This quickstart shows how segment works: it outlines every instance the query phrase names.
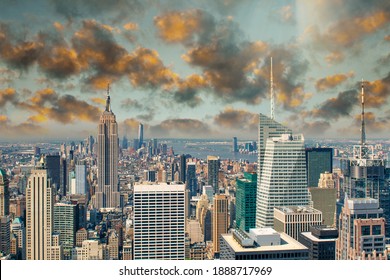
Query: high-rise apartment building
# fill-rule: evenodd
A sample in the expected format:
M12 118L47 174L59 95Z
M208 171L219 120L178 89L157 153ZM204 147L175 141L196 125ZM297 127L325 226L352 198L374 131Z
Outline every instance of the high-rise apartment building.
M305 152L306 154L307 181L308 187L318 187L318 182L320 178L320 174L327 172L332 173L333 169L333 148L306 148Z
M221 234L227 233L229 220L228 217L228 204L229 204L227 195L221 194L217 194L214 196L213 211L213 243L214 255L219 256L220 248L220 242Z
M120 195L118 181L118 146L119 142L118 135L118 127L115 114L111 110L109 91L107 97L105 110L101 116L98 128L98 152L97 156L98 168L98 189L95 195L95 208L99 209L102 208L114 208L119 206L120 202Z
M218 157L212 156L207 156L208 175L207 176L207 184L212 186L215 194L219 193L219 188L218 183L219 179L218 177L220 165L220 161Z
M256 227L273 227L274 207L281 206L309 206L309 194L307 186L306 173L304 138L302 134L293 135L289 134L284 134L280 137L268 138L266 144L266 149L264 153L263 165L261 169L260 184L258 184L257 195Z
M236 181L236 227L244 231L249 231L250 228L256 228L256 204L257 182L257 173L244 173L244 178L237 178Z
M152 184L134 185L134 238L133 245L134 259L159 259L184 260L185 256L185 184Z
M383 217L382 219L383 211L379 206L379 201L371 198L353 198L349 199L346 195L343 208L339 218L339 236L336 245L336 258L340 260L349 260L374 258L379 259L387 259L387 254L385 244L385 220Z
M27 260L49 260L53 259L53 252L56 252L57 246L52 246L52 242L56 239L52 236L53 232L53 209L55 190L54 185L51 184L51 180L48 176L48 173L44 166L44 160L42 156L39 166L33 169L28 181L26 192L26 256Z

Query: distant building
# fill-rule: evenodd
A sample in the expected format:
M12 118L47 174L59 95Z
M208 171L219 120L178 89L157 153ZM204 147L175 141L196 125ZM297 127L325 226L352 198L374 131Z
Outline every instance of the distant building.
M336 254L336 241L338 237L338 232L337 228L322 226L312 226L309 232L301 232L299 236L298 241L309 249L309 260L335 260Z
M139 124L138 137L138 146L139 144L138 148L141 148L143 144L144 140L144 127L142 123Z
M214 190L212 186L206 185L202 187L204 188L203 189L202 194L205 194L207 197L210 203L213 204L213 196Z
M86 194L87 192L87 185L86 176L87 178L86 169L86 165L82 164L83 165L76 165L75 168L75 174L76 186L76 190L75 194Z
M333 152L332 148L306 148L305 152L306 158L307 182L308 187L318 187L318 182L320 178L320 174L327 172L332 173L333 169Z
M47 172L49 177L50 178L52 183L55 187L55 189L57 192L60 188L60 155L46 155L45 159Z
M196 163L190 162L188 163L187 164L186 185L191 194L191 196L196 196L198 192L197 188L198 188L197 180L196 175Z
M228 229L228 198L226 195L222 194L217 194L214 196L213 211L213 242L214 254L218 256L219 255L220 247L220 240L221 234L227 233Z
M244 173L244 178L237 178L236 181L236 226L244 231L249 231L250 228L256 228L256 204L257 182L257 173Z
M322 213L315 209L309 207L293 206L285 207L275 207L274 212L274 229L279 232L283 232L294 238L296 240L298 240L299 234L301 232L305 232L309 231L310 227L314 225L322 225Z
M219 174L220 162L219 158L214 156L208 156L207 159L207 163L208 169L207 184L212 186L213 188L214 193L219 193L219 188L218 184L219 180L218 175Z
M186 155L183 154L179 156L179 168L180 172L179 181L183 182L184 184L186 181Z
M88 233L86 229L84 228L80 228L82 229L77 230L76 235L76 242L75 246L80 247L82 246L82 242L88 239Z
M223 260L308 260L308 249L296 240L284 233L279 233L271 228L257 228L255 229L250 229L249 233L246 233L240 230L233 230L233 232L229 234L222 234L221 239L221 246L220 259Z
M10 204L9 184L9 180L7 175L5 171L2 169L0 169L0 217L2 216L6 216L10 214L9 210Z
M79 219L78 214L78 209L77 205L73 204L59 203L54 204L53 228L53 232L61 234L59 236L59 240L63 247L65 256L71 257L71 250L76 244L76 233Z
M232 149L234 153L238 152L238 146L237 137L233 137L233 149Z

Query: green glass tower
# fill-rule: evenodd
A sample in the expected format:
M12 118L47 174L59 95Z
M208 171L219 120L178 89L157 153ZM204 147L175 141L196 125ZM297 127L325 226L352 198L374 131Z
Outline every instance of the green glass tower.
M244 173L244 178L237 178L236 181L236 227L244 231L250 232L249 231L250 228L256 228L256 204L257 182L257 175L254 171L254 173Z

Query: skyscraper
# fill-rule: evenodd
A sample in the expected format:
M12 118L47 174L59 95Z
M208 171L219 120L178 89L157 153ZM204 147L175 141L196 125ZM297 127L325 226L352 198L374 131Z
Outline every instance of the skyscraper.
M55 186L55 190L58 191L60 188L60 155L46 155L45 159L46 163L46 167L48 175L51 180L52 184Z
M76 194L86 194L87 192L86 172L86 166L85 164L75 165L76 187Z
M9 215L9 182L8 177L6 173L3 169L0 169L0 216L4 216Z
M67 259L70 259L71 253L71 249L76 246L76 233L79 219L78 214L78 205L75 204L57 203L54 206L53 229L54 232L59 234L60 243L62 243L64 251L65 256L67 256Z
M179 159L180 181L184 183L186 182L186 155L183 154L179 156Z
M107 95L106 106L105 110L101 116L98 131L98 153L97 157L98 165L98 190L95 194L95 206L97 209L104 208L113 208L119 206L120 200L120 195L118 181L118 147L119 143L118 132L118 127L115 115L111 110L109 90L108 88Z
M140 123L139 126L138 134L139 146L138 148L141 148L143 144L144 138L143 132L144 128L142 123Z
M47 171L44 166L44 161L42 156L39 166L33 169L28 181L26 192L26 250L27 260L49 260L53 259L52 254L56 248L52 248L53 218L53 205L55 192L54 185L51 184L51 180L48 176Z
M266 144L266 149L264 154L263 167L261 168L260 183L258 186L257 195L256 227L273 227L273 211L276 206L309 206L309 194L307 186L306 173L305 155L304 138L302 134L294 135L288 134L284 134L280 137L268 138Z
M219 179L218 176L220 164L220 161L218 157L214 156L207 156L208 173L207 181L208 185L210 185L213 187L214 193L219 193L218 184Z
M232 149L234 153L238 152L238 148L237 137L233 137L233 149Z
M257 173L244 173L244 178L237 178L236 181L236 227L244 231L250 232L249 231L250 228L256 228L256 203L257 181Z
M214 254L218 256L219 256L220 248L220 242L221 234L223 234L227 233L228 229L228 198L226 195L222 194L217 194L214 196L213 215L213 244Z
M345 199L343 208L339 218L339 237L336 243L336 258L339 260L350 260L377 257L383 259L387 259L387 253L384 254L385 248L385 221L382 217L383 213L383 209L379 208L379 204L378 200L369 198L353 198L349 199L347 194ZM373 254L375 250L375 256Z
M128 140L126 136L123 136L122 143L122 149L127 149L128 147Z
M306 148L306 157L307 179L308 187L318 187L318 181L320 178L320 174L327 172L332 173L333 169L333 152L332 148Z
M181 184L175 185L159 184L145 185L134 185L134 241L133 245L134 259L159 259L184 260L185 256L185 185Z
M191 194L191 196L196 196L197 192L197 187L196 168L196 163L192 162L191 162L187 164L187 165L186 181L187 189L189 189Z

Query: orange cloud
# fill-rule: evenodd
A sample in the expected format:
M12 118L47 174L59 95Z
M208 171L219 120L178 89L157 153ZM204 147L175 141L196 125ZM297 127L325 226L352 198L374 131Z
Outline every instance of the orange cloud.
M325 57L325 60L330 64L336 64L341 63L344 59L345 57L343 53L339 51L335 51L333 52L332 52Z
M154 22L159 32L159 36L166 41L171 43L180 42L185 42L192 38L192 37L196 32L200 32L206 19L206 14L199 10L190 10L181 12L177 11L170 12L162 16L155 17Z
M138 28L139 28L137 23L129 22L125 24L124 23L123 27L125 30L130 31L134 30L138 30Z
M15 89L11 88L7 88L3 90L0 90L0 108L3 108L8 102L14 105L18 104L17 103L17 98Z
M350 72L346 74L337 74L330 76L317 80L316 84L315 86L318 91L323 91L334 88L346 81L348 79L354 77L354 73L352 72Z
M250 112L246 110L240 109L235 109L229 106L224 109L224 110L214 117L214 122L218 125L224 128L244 130L256 130L257 128L259 116L255 113Z

